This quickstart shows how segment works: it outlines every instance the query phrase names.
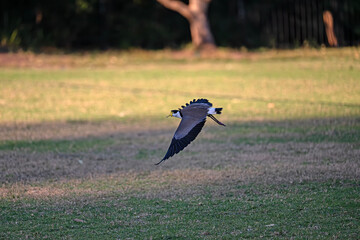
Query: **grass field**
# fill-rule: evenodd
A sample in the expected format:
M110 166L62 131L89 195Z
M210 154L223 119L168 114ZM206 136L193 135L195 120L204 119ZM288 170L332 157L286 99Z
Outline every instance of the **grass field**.
M360 48L312 50L272 51L235 55L225 52L207 59L167 52L114 52L83 54L54 55L22 53L0 54L0 239L240 239L244 238L325 239L358 239L360 229ZM228 126L222 127L209 120L197 139L183 151L158 166L153 165L164 156L179 120L166 117L171 109L175 109L195 98L207 98L217 107L224 107L223 114L217 118Z

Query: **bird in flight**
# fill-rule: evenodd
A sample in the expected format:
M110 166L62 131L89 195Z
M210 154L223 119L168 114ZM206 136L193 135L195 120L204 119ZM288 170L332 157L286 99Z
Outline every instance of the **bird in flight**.
M209 117L213 120L220 125L225 126L225 125L216 119L213 115L216 114L221 114L222 108L213 108L211 103L206 99L195 99L181 108L177 110L171 110L169 117L176 117L182 119L173 137L170 145L166 154L163 159L159 162L154 165L157 165L181 151L195 139L202 129L206 121L206 117Z

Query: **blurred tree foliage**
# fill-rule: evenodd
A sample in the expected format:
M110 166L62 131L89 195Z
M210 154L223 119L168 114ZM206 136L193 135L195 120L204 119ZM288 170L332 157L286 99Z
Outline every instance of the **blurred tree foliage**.
M155 0L63 0L59 1L39 0L0 0L0 46L3 50L20 48L36 50L45 47L52 47L68 49L95 48L103 49L110 48L119 48L124 49L134 47L150 49L157 49L166 47L177 48L191 42L189 24L183 17L164 7ZM249 48L264 46L272 46L271 39L266 31L266 17L270 17L269 1L263 0L213 0L209 8L209 20L217 45L221 46L238 47L245 46ZM345 0L353 6L347 9L342 7L343 14L349 14L358 19L360 11L360 5L358 0ZM344 19L344 25L352 31L356 36L360 36L359 25L347 24ZM296 0L277 0L271 2L272 6L276 6L285 2L298 1Z

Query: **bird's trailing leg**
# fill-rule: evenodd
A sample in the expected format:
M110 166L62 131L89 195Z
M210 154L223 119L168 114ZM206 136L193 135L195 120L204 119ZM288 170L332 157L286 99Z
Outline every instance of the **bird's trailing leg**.
M220 125L225 126L226 126L226 125L217 120L212 114L208 114L209 117L213 120Z

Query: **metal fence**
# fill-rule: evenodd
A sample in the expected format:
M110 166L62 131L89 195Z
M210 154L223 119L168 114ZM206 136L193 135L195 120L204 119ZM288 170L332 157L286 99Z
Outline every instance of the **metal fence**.
M243 32L248 33L251 31L247 28L257 29L256 33L250 33L254 35L258 34L257 39L261 39L262 44L268 45L279 48L295 47L305 44L315 45L328 44L323 18L324 11L330 11L332 15L334 24L334 31L338 41L338 46L352 46L360 44L360 1L350 0L282 0L266 1L236 0L237 12L236 14Z

